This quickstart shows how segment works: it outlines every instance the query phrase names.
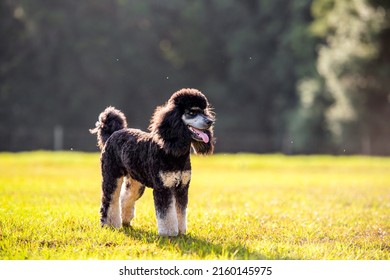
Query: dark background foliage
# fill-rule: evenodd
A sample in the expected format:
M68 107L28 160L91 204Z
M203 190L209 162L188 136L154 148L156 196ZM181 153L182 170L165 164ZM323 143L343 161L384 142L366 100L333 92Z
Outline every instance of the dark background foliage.
M390 26L389 15L390 1L372 0L337 1L333 0L244 0L209 1L205 0L136 1L132 0L33 0L0 0L0 151L12 151L55 148L96 151L96 140L88 131L94 124L99 113L108 105L116 106L127 115L129 126L146 129L154 108L167 100L173 92L184 87L194 87L205 93L217 112L216 134L217 138L216 152L258 152L360 154L390 155Z

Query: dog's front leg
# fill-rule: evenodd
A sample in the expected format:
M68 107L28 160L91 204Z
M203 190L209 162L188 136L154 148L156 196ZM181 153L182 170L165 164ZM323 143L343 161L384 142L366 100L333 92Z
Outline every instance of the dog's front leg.
M179 187L175 189L174 196L175 194L176 207L178 222L178 226L179 234L185 234L187 229L187 215L186 211L188 202L188 193L189 183L185 186Z
M176 209L176 201L171 189L167 188L159 188L153 190L154 201L157 221L158 227L158 234L161 236L178 236L178 221Z

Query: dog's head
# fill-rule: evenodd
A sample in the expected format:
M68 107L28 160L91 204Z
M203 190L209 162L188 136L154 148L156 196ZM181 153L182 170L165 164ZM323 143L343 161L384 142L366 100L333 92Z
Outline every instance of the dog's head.
M155 132L161 137L164 142L164 147L174 154L181 154L189 142L197 154L212 154L214 149L213 125L215 121L215 115L205 96L199 91L195 89L183 89L173 94L165 105L157 108L151 122L149 129Z

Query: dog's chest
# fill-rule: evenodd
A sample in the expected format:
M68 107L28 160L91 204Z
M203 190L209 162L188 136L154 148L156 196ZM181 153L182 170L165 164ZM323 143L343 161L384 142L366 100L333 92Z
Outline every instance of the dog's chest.
M182 186L186 186L189 182L191 178L191 173L190 169L185 171L166 171L168 172L161 171L159 172L159 176L164 186L170 188L178 187Z

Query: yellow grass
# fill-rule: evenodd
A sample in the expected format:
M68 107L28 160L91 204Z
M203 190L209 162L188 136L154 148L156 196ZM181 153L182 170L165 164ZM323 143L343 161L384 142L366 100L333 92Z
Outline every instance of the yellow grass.
M151 190L147 190L144 196L137 205L137 215L133 223L133 228L116 230L99 227L100 185L99 154L34 152L32 153L0 153L0 259L344 259L390 259L390 159L375 157L289 156L277 155L217 155L209 157L192 157L193 167L188 214L188 235L175 238L160 238L157 233Z

